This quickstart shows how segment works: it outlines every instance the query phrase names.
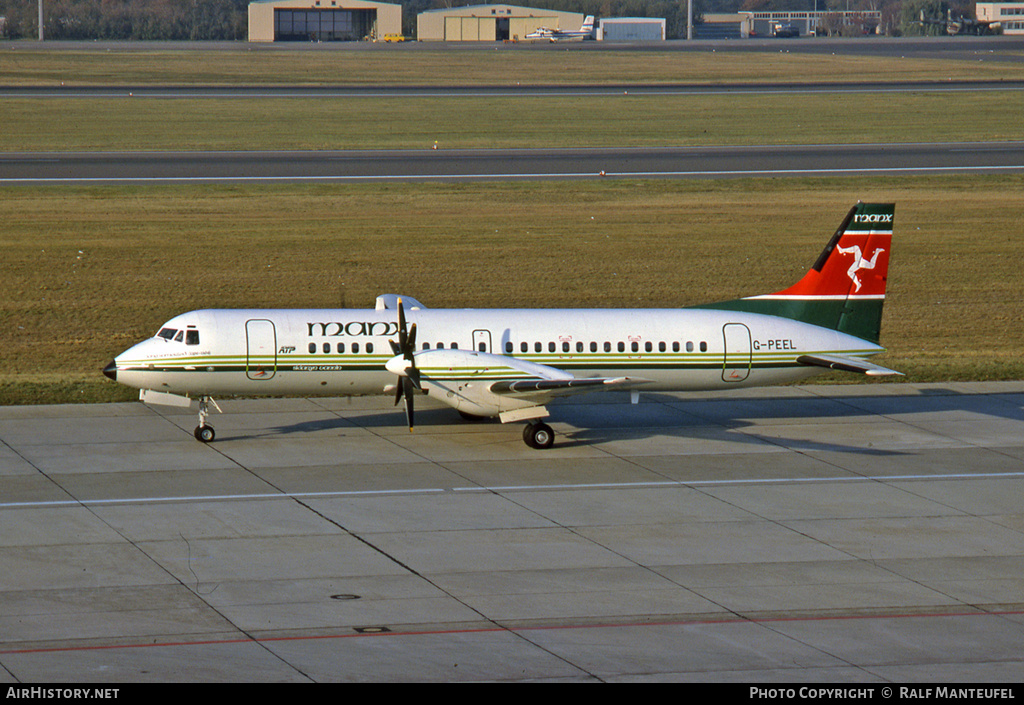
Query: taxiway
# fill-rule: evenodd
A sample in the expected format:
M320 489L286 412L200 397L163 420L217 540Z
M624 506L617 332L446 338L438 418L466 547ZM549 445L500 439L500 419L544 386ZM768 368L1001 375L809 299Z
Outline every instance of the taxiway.
M206 447L192 439L193 413L135 403L0 408L0 682L630 680L928 682L1020 681L1024 675L1024 510L1024 382L807 386L717 394L649 394L635 407L620 395L596 395L552 408L559 443L549 452L530 451L515 426L464 422L452 411L424 404L414 433L385 398L224 401L213 420L220 440Z

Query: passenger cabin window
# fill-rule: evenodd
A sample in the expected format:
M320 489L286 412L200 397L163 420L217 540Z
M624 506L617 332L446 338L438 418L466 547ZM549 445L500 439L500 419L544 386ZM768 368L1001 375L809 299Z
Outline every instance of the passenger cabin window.
M512 353L514 349L514 346L512 342L506 342L505 347L506 354L507 353Z

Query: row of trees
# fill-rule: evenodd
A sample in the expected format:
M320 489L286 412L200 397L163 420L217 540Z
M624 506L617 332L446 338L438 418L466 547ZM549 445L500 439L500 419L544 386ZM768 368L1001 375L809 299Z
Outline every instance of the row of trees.
M131 39L152 40L157 39L182 40L243 39L247 37L247 0L43 0L45 39ZM5 17L3 35L10 38L38 37L38 0L0 0L0 17Z
M247 38L247 7L250 0L43 0L45 36L49 39L100 39L239 40ZM694 15L697 22L704 13L747 11L871 10L883 12L883 25L892 34L924 34L939 31L936 26L919 23L922 10L927 18L972 16L973 4L967 0L694 0ZM670 38L686 36L687 0L522 0L522 5L592 14L601 17L657 17L666 19L666 35ZM0 0L0 17L4 18L1 35L10 38L32 38L38 36L38 0ZM484 3L488 0L398 0L402 4L407 33L412 34L417 14L431 8Z

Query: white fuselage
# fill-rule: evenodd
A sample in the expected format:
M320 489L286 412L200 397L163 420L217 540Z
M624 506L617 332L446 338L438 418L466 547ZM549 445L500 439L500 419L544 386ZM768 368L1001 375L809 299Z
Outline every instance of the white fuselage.
M770 385L802 379L823 370L796 362L803 354L839 354L861 358L883 352L883 348L862 339L806 323L768 315L704 309L532 309L407 309L408 323L417 327L416 350L453 349L488 353L551 366L578 378L635 376L649 381L643 391L682 391ZM192 396L303 395L363 395L384 393L396 378L384 366L395 354L388 340L398 340L396 311L388 309L288 309L199 310L174 317L160 332L116 357L117 381L137 388Z

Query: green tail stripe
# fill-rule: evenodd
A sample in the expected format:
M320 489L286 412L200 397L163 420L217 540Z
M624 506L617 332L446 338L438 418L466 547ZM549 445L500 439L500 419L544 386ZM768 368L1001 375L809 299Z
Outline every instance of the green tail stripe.
M741 299L702 306L698 308L765 314L800 321L849 334L874 343L879 344L884 299L810 300L772 299Z

